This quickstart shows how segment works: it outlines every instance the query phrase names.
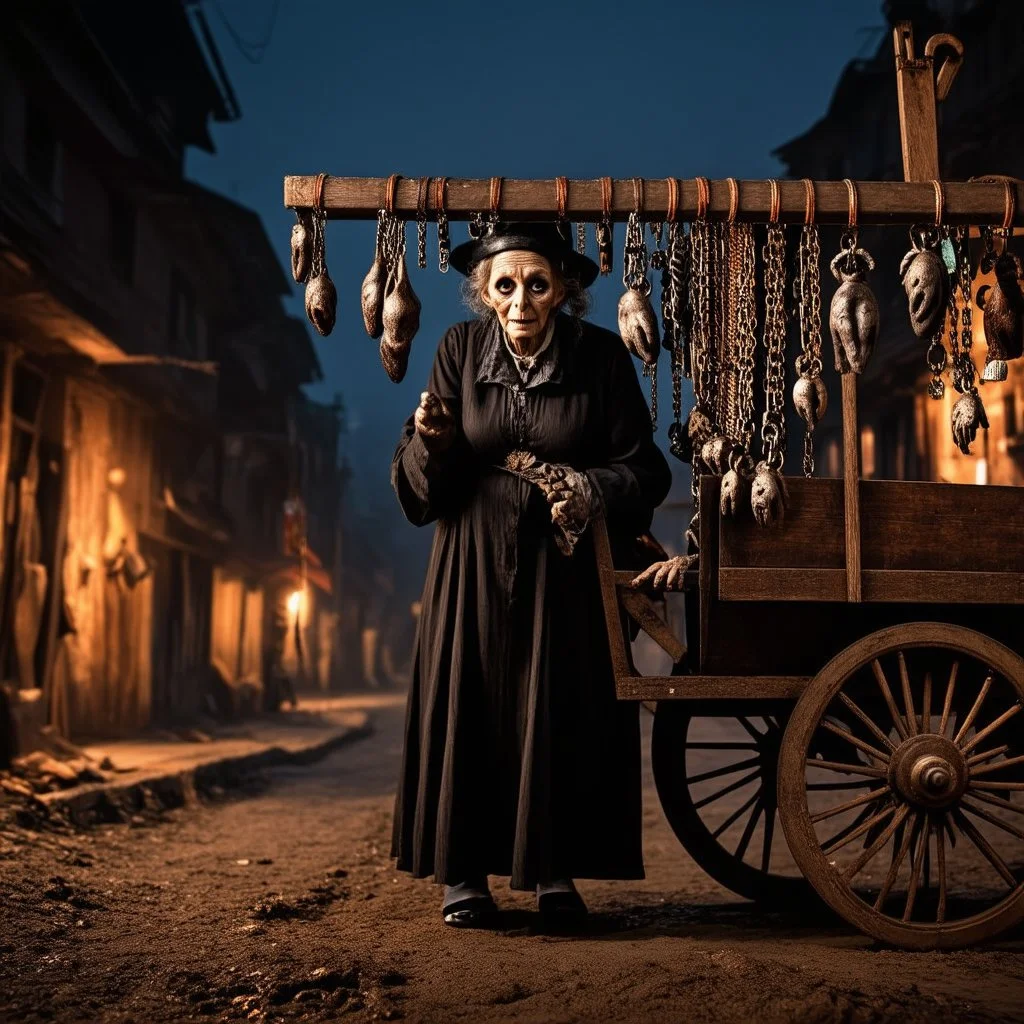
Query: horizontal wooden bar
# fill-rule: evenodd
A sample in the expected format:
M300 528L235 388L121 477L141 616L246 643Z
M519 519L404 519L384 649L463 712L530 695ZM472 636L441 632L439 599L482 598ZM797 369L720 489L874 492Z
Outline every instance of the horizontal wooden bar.
M935 217L935 191L930 183L891 181L857 181L858 223L932 223ZM976 224L1002 224L1006 194L1002 183L979 182L945 182L945 223ZM324 183L323 203L330 219L374 219L383 206L387 178L328 177ZM500 213L507 220L555 219L557 215L556 187L554 179L509 179L502 181ZM446 208L449 219L462 222L490 209L490 179L448 178ZM567 185L566 218L596 221L602 214L600 179L571 179ZM848 220L848 191L843 181L815 181L817 222L844 225ZM737 220L761 223L768 221L772 188L769 180L740 180ZM778 180L781 221L802 223L805 213L805 188L800 180ZM312 208L314 201L316 175L297 175L284 178L284 206L292 208ZM666 179L645 179L641 212L648 221L666 217L669 187ZM623 222L634 209L633 179L613 179L610 219ZM417 211L418 179L401 177L396 186L394 212L403 219L413 220ZM709 219L726 219L731 201L727 180L710 181ZM697 186L694 179L680 179L677 220L692 221L697 213ZM1024 186L1013 184L1016 194L1015 226L1024 226ZM426 213L431 220L436 213L432 187L427 189Z
M889 603L986 604L1024 604L1024 573L909 570L900 569L882 570L862 570L862 600L866 602ZM726 601L846 601L846 571L841 569L799 568L750 568L722 567L719 574L719 599Z
M795 699L800 696L810 680L810 676L755 676L682 675L678 676L628 676L617 679L616 686L618 700L653 700L676 699L708 700Z

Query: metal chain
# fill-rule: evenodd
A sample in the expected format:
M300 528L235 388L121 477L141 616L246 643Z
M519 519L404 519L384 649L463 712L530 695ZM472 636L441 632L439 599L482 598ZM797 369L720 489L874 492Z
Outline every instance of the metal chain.
M709 419L713 418L712 404L715 385L715 369L711 347L711 304L710 271L711 227L707 221L696 221L691 227L691 242L693 267L691 277L691 304L695 315L691 331L692 351L692 369L696 404Z
M972 322L972 279L970 259L967 237L967 232L963 226L957 228L957 261L959 277L961 312L961 356L959 373L960 379L959 391L966 392L977 392L976 381L976 370L972 356L973 333Z
M785 454L784 379L785 316L784 305L785 273L785 238L782 226L776 222L768 225L768 237L762 253L765 273L766 310L765 315L764 342L766 351L765 368L765 383L766 405L762 423L762 459L775 471L781 470Z
M821 345L820 239L817 224L804 224L801 233L798 254L798 282L801 352L794 364L798 376L813 380L819 378L822 372ZM802 470L807 478L813 476L815 466L813 438L814 427L806 422L803 446Z
M947 269L949 277L949 355L952 373L951 374L953 386L958 392L962 393L960 374L961 358L959 331L960 313L958 298L959 280L959 256L956 243L957 227L945 226L944 231L944 241L947 248L945 255Z
M576 250L581 255L586 253L586 222L580 221L576 225Z
M735 228L736 246L739 252L738 268L739 286L736 323L737 343L737 362L738 432L737 439L749 455L754 433L754 390L756 339L756 257L753 224L736 224Z
M641 292L644 296L650 296L651 284L648 278L649 257L644 232L639 213L633 212L628 215L623 261L623 283L627 288Z

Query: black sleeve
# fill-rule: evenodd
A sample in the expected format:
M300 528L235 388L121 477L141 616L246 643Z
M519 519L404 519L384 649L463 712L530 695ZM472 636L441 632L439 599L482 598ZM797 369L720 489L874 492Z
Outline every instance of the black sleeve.
M392 484L406 518L415 525L424 525L450 513L458 507L470 466L470 453L462 431L462 374L466 345L466 324L460 324L449 329L439 345L426 388L443 399L455 418L456 438L449 448L439 453L430 453L415 429L413 415L407 419L392 461L391 478Z
M612 348L606 378L604 401L608 426L607 458L604 464L588 469L589 474L610 524L637 537L650 527L655 509L666 497L671 487L671 471L663 454L654 441L651 419L628 349L621 342Z

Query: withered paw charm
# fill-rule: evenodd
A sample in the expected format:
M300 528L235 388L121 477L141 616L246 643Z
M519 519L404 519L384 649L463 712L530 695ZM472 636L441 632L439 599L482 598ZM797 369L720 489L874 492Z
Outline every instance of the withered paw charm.
M308 319L322 337L330 334L335 324L337 303L337 292L333 282L325 269L321 273L309 278L306 286L305 299L305 308Z
M620 335L630 352L649 365L656 361L660 350L659 333L657 319L648 297L642 292L630 287L621 297L618 307L618 323Z
M292 227L291 242L291 267L294 280L298 283L305 283L309 277L312 259L312 232L307 218L299 214L299 221Z
M878 335L879 313L876 297L864 280L866 272L874 268L873 258L863 249L840 251L830 264L833 274L841 283L833 298L830 309L830 328L834 344L836 370L841 373L862 373L870 360Z
M720 512L723 517L735 518L745 502L749 488L749 481L740 471L734 468L725 473L722 479L720 495Z
M782 475L764 462L759 462L756 468L751 488L751 507L756 522L762 526L772 526L782 521L788 502L788 490Z
M1022 271L1020 260L1015 254L1005 251L997 259L995 265L996 282L984 294L983 323L988 350L988 356L983 376L985 380L1002 381L1008 378L1007 361L1019 358L1024 354L1024 295L1021 290L1019 279Z
M905 255L900 268L900 276L907 296L910 320L913 331L918 338L929 338L936 334L945 319L948 296L948 275L941 258L933 249L913 249Z
M380 338L383 331L383 306L388 275L386 264L381 254L378 253L362 284L361 293L361 308L365 330L370 337L375 339Z
M684 589L686 571L694 566L698 559L698 555L681 555L653 564L634 578L629 585L633 589L648 589L656 591L680 591Z
M962 395L953 406L951 418L953 438L959 449L965 454L970 454L970 445L975 440L979 427L990 428L985 409L980 397L976 392L971 391Z
M735 445L729 438L719 435L706 442L701 449L700 455L709 472L718 475L724 474L729 468L731 458L735 451Z
M820 376L814 377L802 376L795 382L792 395L794 407L805 423L808 429L812 431L824 416L827 408L827 391L825 385Z

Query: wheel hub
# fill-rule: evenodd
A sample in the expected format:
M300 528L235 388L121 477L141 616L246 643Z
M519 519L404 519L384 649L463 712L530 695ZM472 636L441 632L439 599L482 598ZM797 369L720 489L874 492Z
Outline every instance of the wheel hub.
M909 803L920 808L935 809L946 808L956 803L964 793L968 779L966 759L954 743L945 737L933 734L922 734L907 739L895 750L890 763L890 783L893 789Z

